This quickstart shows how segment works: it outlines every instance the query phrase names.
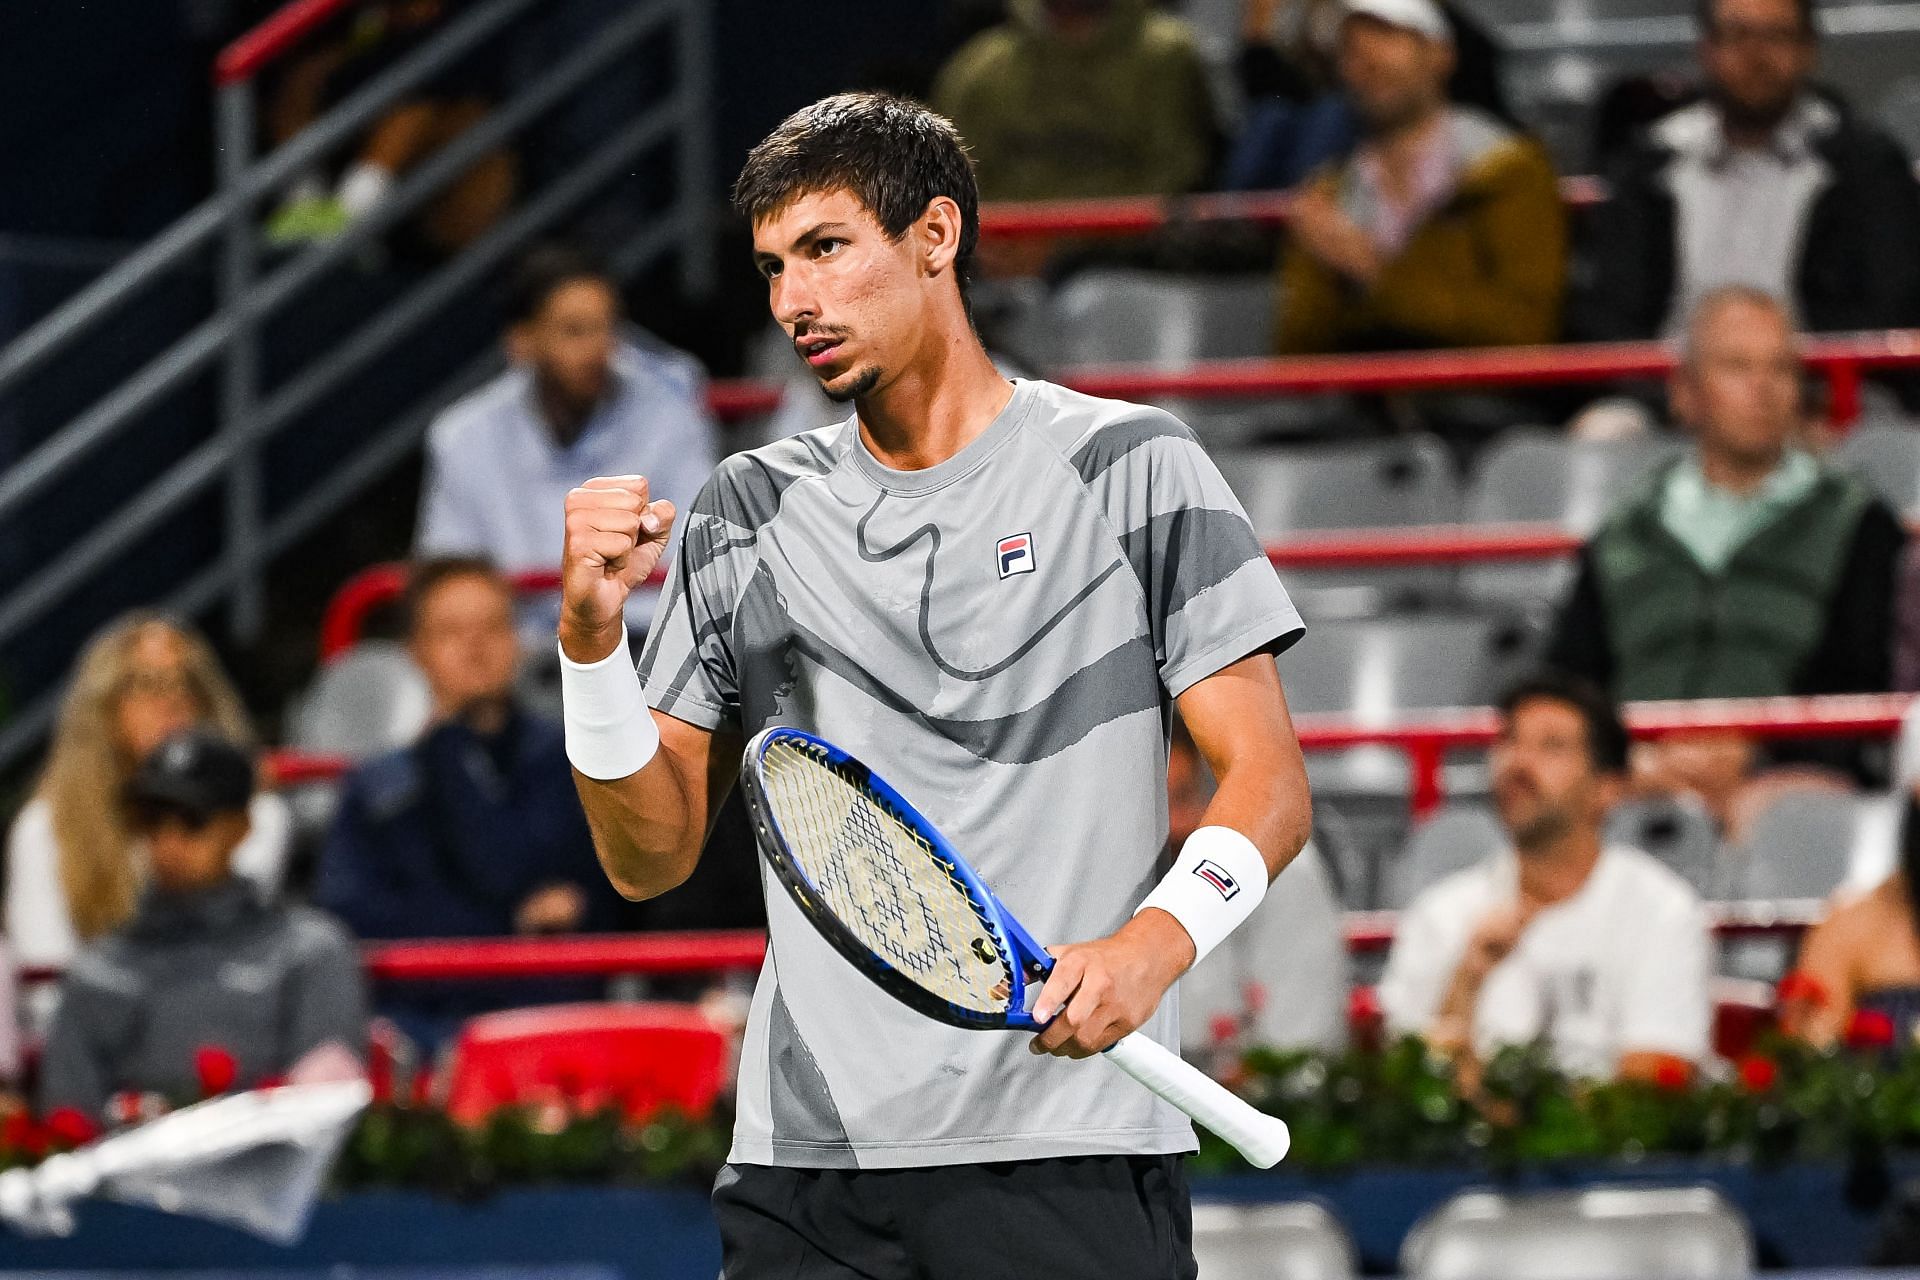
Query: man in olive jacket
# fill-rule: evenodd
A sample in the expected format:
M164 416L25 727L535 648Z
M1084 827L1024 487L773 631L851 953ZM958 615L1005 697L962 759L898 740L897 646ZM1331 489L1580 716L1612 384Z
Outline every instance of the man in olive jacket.
M1149 0L1011 0L1009 23L985 32L960 49L942 71L932 93L934 108L954 122L974 159L981 196L989 200L1029 200L1182 194L1201 185L1212 170L1218 131L1204 63L1191 29L1175 16L1154 12Z
M1544 343L1557 337L1566 263L1566 217L1545 149L1485 112L1449 104L1445 91L1455 58L1450 27L1433 0L1347 0L1338 49L1339 78L1362 124L1363 140L1349 159L1308 181L1295 200L1281 272L1277 345L1282 354Z

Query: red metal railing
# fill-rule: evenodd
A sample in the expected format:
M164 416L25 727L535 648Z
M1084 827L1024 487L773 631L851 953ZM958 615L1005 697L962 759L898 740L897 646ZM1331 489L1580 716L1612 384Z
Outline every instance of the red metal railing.
M1731 732L1768 740L1895 736L1900 731L1912 694L1867 694L1800 698L1742 699L1632 703L1623 710L1628 729L1638 738L1656 738L1681 732ZM1409 761L1409 804L1416 819L1431 815L1445 800L1444 765L1448 752L1487 748L1497 738L1497 715L1487 708L1425 713L1413 718L1369 726L1338 714L1298 716L1295 724L1303 750L1331 751L1371 745L1398 748Z
M1156 370L1135 366L1084 367L1059 372L1056 381L1089 394L1120 399L1268 399L1282 396L1327 393L1371 394L1593 384L1663 378L1675 368L1676 352L1668 344L1652 341L1440 351L1202 361L1180 370ZM1829 417L1835 424L1850 425L1860 414L1862 378L1868 371L1920 367L1920 329L1807 338L1803 348L1807 367L1827 383ZM708 403L717 416L728 422L769 412L778 407L783 391L781 384L738 380L712 383Z
M1291 198L1286 192L1266 191L1198 195L1172 198L1140 197L1022 202L989 202L980 207L980 235L1003 239L1140 235L1172 225L1225 221L1248 222L1268 226L1284 225L1290 216ZM1603 201L1607 195L1604 182L1592 177L1571 177L1560 180L1561 195L1570 207L1583 208Z
M1638 738L1646 739L1686 732L1734 732L1770 741L1893 736L1899 732L1913 694L1865 694L1799 698L1740 699L1631 703L1623 711L1628 728ZM1443 766L1448 752L1487 748L1497 739L1497 715L1488 708L1428 712L1388 722L1366 725L1343 715L1309 714L1296 717L1296 730L1304 751L1327 752L1372 745L1394 748L1406 753L1410 767L1410 803L1416 818L1430 815L1445 799ZM330 780L349 766L344 758L282 751L268 757L268 775L281 785Z
M307 39L314 31L355 0L294 0L224 48L214 62L215 85L225 86L251 79Z

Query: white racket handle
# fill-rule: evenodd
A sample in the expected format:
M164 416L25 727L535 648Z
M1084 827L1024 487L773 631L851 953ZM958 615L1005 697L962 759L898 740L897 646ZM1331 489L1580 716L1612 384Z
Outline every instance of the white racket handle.
M1132 1033L1113 1045L1102 1055L1148 1089L1233 1146L1254 1167L1270 1168L1283 1158L1290 1146L1290 1134L1285 1121L1264 1113L1167 1048L1145 1036Z

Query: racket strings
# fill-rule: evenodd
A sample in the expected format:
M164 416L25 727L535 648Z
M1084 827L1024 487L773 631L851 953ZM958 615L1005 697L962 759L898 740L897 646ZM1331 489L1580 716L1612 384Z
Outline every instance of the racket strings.
M1006 1010L1011 971L975 898L924 836L903 822L863 784L816 750L782 740L771 744L762 759L766 790L792 857L837 917L870 949L919 985L958 1006L989 1013Z

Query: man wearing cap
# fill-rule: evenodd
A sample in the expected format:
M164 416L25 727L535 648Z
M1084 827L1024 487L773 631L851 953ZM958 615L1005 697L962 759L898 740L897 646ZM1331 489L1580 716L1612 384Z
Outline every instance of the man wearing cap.
M1362 141L1347 160L1314 177L1296 194L1281 272L1277 345L1284 354L1545 343L1556 338L1566 262L1566 224L1554 173L1543 147L1483 111L1450 104L1445 91L1455 58L1449 26L1434 0L1346 0L1336 48L1339 78L1362 127Z
M202 1049L224 1050L234 1063L234 1083L245 1089L271 1079L336 1077L359 1069L366 1033L365 995L358 957L345 932L332 919L306 908L264 904L249 883L231 873L232 853L247 835L256 768L247 752L202 728L168 738L143 764L121 797L148 856L149 884L133 919L80 954L68 972L41 1066L40 1103L45 1110L68 1106L99 1116L117 1092L156 1093L175 1103L195 1100L202 1091Z

